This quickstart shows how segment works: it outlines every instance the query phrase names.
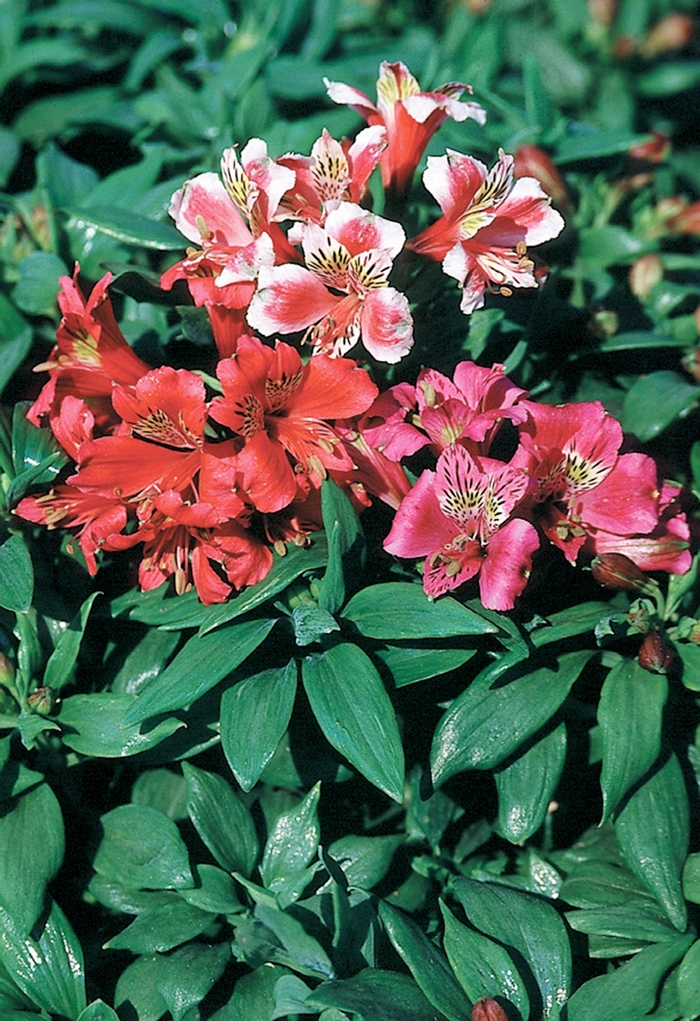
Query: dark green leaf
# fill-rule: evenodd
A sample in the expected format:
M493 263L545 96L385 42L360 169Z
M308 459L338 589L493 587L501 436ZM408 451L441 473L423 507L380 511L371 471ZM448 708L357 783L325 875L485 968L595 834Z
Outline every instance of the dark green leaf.
M576 865L564 881L560 889L560 896L563 901L580 908L595 908L621 905L630 900L638 900L646 896L649 900L653 900L647 887L637 879L624 863L620 865L602 860L593 859L582 861Z
M655 97L666 96L675 96L679 93L696 87L700 81L700 61L683 60L660 63L657 67L637 77L637 85L642 95Z
M660 985L665 974L681 957L693 941L693 937L689 934L646 949L637 954L634 958L611 973L591 979L578 988L567 1005L567 1021L638 1021L652 1010L657 1000Z
M596 270L619 264L625 265L633 262L651 249L650 243L641 240L620 226L608 224L600 227L588 227L581 230L579 254L586 270Z
M134 705L124 718L127 724L138 723L160 713L182 708L194 702L227 676L253 652L267 636L274 625L276 620L254 620L234 626L225 627L201 637L196 636L189 640L175 658L138 696Z
M567 920L574 930L594 935L620 937L646 944L666 941L674 937L675 933L662 909L655 901L647 899L636 900L631 899L625 903L593 909L586 909L567 913Z
M19 987L40 1009L75 1019L86 1006L84 970L82 949L68 921L58 905L53 901L50 913L37 939L20 936L10 915L0 907L0 959Z
M652 891L666 911L670 920L678 930L684 931L687 923L687 912L681 884L681 876L689 841L689 805L682 772L676 756L672 753L632 795L619 813L615 823L615 831L626 859L631 869Z
M249 812L225 780L217 774L205 771L185 762L182 767L187 783L187 807L189 815L198 833L220 866L230 872L239 872L248 878L256 863L259 849L254 823Z
M25 417L30 405L26 402L18 402L13 409L12 432L12 459L15 475L7 496L8 504L13 505L30 485L40 485L55 480L62 467L68 463L67 457L60 449L50 430L38 428Z
M395 852L405 841L404 835L392 835L376 837L358 836L349 834L335 841L329 846L328 853L338 864L344 873L348 886L369 890L382 880L388 871Z
M352 978L323 983L306 1000L311 1011L333 1006L343 1011L361 1015L363 1021L444 1021L444 1016L432 1006L413 979L394 972L382 971L368 968Z
M37 157L36 162L37 183L46 193L53 208L63 208L73 202L80 202L95 186L100 178L92 167L72 159L50 142ZM73 101L77 104L86 97L86 91L72 97L65 95L52 101L56 107L58 101L63 100L64 109ZM103 101L107 93L113 94L113 90L98 89L99 99ZM31 104L20 116L20 120L31 118ZM56 127L55 119L51 129Z
M364 541L357 515L347 494L331 479L326 479L322 486L321 495L323 522L328 541L328 564L323 580L320 585L319 606L332 614L338 611L345 600L347 586L345 580L346 573L353 577L359 565L364 562Z
M237 896L235 883L229 874L215 866L202 864L197 867L196 873L199 884L196 888L178 891L182 899L206 912L211 912L217 914L234 914L244 909Z
M700 941L696 940L684 956L677 973L677 984L681 1011L684 1017L690 1018L697 1013L698 1004L700 1004Z
M499 811L497 829L502 836L514 843L522 843L536 832L543 823L561 775L566 755L567 745L566 726L562 723L536 741L521 755L502 769L495 772L494 777L498 793Z
M44 672L43 683L55 690L60 690L71 678L73 668L76 662L88 617L95 600L100 593L96 592L92 594L85 600L80 609L60 637L48 661Z
M638 331L616 334L605 339L597 349L602 352L609 353L630 350L657 350L661 348L676 348L684 346L682 342L673 337L655 333Z
M272 828L267 840L260 869L265 886L272 891L282 887L287 877L303 871L316 855L320 837L317 807L320 794L320 783L317 783L301 802L294 808L280 815Z
M528 1018L530 1010L528 994L522 978L506 949L486 936L459 922L441 901L440 906L445 927L443 942L450 965L461 986L473 1002L484 996L504 996L516 1007L524 1019Z
M614 128L582 130L579 134L566 136L558 145L556 149L556 163L563 163L589 159L593 159L628 152L630 148L648 141L650 136Z
M119 1021L119 1018L115 1011L100 999L90 1003L80 1015L77 1021Z
M599 702L597 718L601 728L603 749L601 783L603 798L603 821L616 809L624 796L654 763L660 752L662 715L668 692L668 682L665 676L651 673L639 666L636 660L622 660L610 672L603 685Z
M88 228L121 242L142 247L164 251L178 250L183 247L183 239L179 232L171 225L116 206L109 208L94 208L90 206L69 210L69 226L79 230Z
M13 292L14 299L19 308L30 314L56 317L57 305L56 297L59 290L59 277L66 274L67 270L63 260L50 252L36 251L28 254L17 267L19 278Z
M184 722L174 717L162 720L152 727L142 729L142 724L125 724L125 717L134 704L137 696L128 694L107 692L87 695L74 695L61 701L58 721L62 730L62 740L66 746L86 755L108 758L118 758L137 754L155 746L181 728L185 726Z
M106 877L116 879L134 889L190 888L195 885L190 869L188 852L175 823L169 817L154 809L143 805L128 804L119 806L102 817L104 836L93 862L95 870Z
M507 947L512 947L522 955L534 974L542 996L544 1015L548 1017L559 1009L568 996L571 980L571 953L565 928L555 909L543 899L500 885L475 881L458 877L453 884L454 891L472 924Z
M431 757L434 784L438 784L466 769L488 769L507 758L522 742L537 732L558 710L592 654L586 650L564 654L559 657L556 668L545 666L523 675L523 664L514 668L512 681L502 677L492 684L487 672L481 675L454 701L435 732Z
M295 633L295 639L298 646L303 647L318 641L324 635L341 629L332 614L316 605L303 605L294 607L292 617Z
M391 640L433 638L495 633L498 628L448 595L434 601L428 599L420 585L401 582L391 582L365 588L356 594L345 607L342 616L355 624L360 633L368 637Z
M30 555L23 537L18 534L12 534L0 544L0 606L19 613L28 609L31 604L34 590L34 574Z
M277 938L289 957L291 965L303 974L316 978L335 978L333 966L327 954L318 941L307 933L299 920L288 913L271 906L260 903L255 906L255 915Z
M297 665L292 659L285 667L264 671L226 689L222 695L220 719L222 748L235 777L244 790L249 791L259 779L287 728L293 708L297 684Z
M474 656L478 650L474 649L447 649L413 648L401 646L388 646L387 648L377 650L376 655L383 662L390 672L396 687L401 687L457 669Z
M691 384L678 374L669 370L664 370L643 375L633 384L625 397L622 416L623 429L633 433L641 440L646 442L656 437L677 417L686 413L700 401L700 388Z
M212 946L194 944L180 949L167 957L158 973L157 988L166 1003L174 1021L183 1021L188 1010L202 1000L222 974L231 955L229 946L226 943Z
M242 975L235 984L233 995L227 1006L212 1019L212 1021L262 1021L262 1019L273 1017L276 1003L275 988L280 978L289 974L285 968L268 963L247 974Z
M32 328L17 311L4 294L0 294L0 392L4 389L14 373L29 352L32 340Z
M357 646L344 642L317 656L305 658L302 665L302 678L311 707L329 743L348 759L368 780L400 804L403 800L404 778L403 750L393 707L379 675L368 656Z
M47 884L56 874L63 860L64 848L64 829L60 806L51 788L46 784L41 784L19 797L8 812L0 817L0 903L13 919L14 930L18 937L25 938L32 929L43 908Z
M146 954L166 951L196 937L207 929L216 916L212 913L203 911L174 895L169 903L161 904L143 911L123 930L104 944L104 949L127 950L137 954Z
M407 966L416 982L429 1001L451 1021L470 1021L472 1005L458 982L444 955L438 948L406 914L391 907L384 901L380 901L378 908L380 917L388 936L397 952Z
M158 954L138 958L123 971L118 980L114 996L114 1004L118 1008L128 1004L123 1016L128 1017L128 1011L135 1012L139 1021L158 1021L167 1010L167 1006L157 987L157 980L166 958Z
M160 673L164 665L171 657L179 641L179 633L162 631L155 628L149 628L135 646L126 656L111 685L111 692L134 696Z

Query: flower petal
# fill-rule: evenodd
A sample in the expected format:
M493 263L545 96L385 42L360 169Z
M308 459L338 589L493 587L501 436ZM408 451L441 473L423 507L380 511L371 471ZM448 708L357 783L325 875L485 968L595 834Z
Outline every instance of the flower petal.
M394 364L400 361L413 347L413 321L408 300L404 294L390 287L385 287L369 292L363 301L360 316L362 342L369 353L379 361Z
M249 325L267 337L276 332L290 333L307 328L320 320L334 308L340 298L331 294L317 275L302 267L288 264L270 269L262 268L259 277L259 287L248 310L247 318Z
M522 519L513 519L492 535L488 543L487 554L482 566L479 578L481 599L485 608L497 610L508 610L513 608L516 599L525 588L532 566L532 556L539 546L539 538L536 530L532 524Z

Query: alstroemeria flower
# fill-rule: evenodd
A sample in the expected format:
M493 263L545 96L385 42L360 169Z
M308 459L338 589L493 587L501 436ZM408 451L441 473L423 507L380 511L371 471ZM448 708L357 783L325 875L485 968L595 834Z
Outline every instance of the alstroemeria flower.
M303 365L296 349L279 341L273 350L256 338L244 335L240 340L235 355L218 363L217 372L224 395L213 400L210 409L211 418L232 430L244 443L236 458L242 487L257 510L267 513L280 511L297 497L300 472L307 474L313 485L319 485L330 469L349 470L354 466L328 419L353 417L364 412L376 395L377 389L366 371L348 359L331 359L321 354Z
M313 145L310 157L290 153L278 159L277 163L294 171L296 180L293 188L283 197L281 205L292 219L324 224L327 213L342 201L359 203L367 190L367 182L386 146L386 131L381 125L377 125L360 131L352 144L346 139L338 143L325 128L321 136Z
M461 310L467 315L484 305L484 289L499 289L508 295L512 287L532 288L537 286L533 263L527 256L527 247L543 243L557 236L564 227L562 216L550 206L551 200L534 178L524 177L515 180L513 174L513 157L500 150L498 162L492 170L474 158L449 150L446 156L428 158L428 167L423 176L424 185L439 203L443 216L407 244L412 250L441 262L444 272L457 280L462 290Z
M413 345L413 323L407 298L387 283L394 259L404 245L405 233L399 224L375 215L353 203L342 202L327 215L324 229L316 224L298 225L306 266L287 265L261 270L258 290L248 310L248 323L266 337L276 332L291 333L313 327L309 337L316 351L336 356L345 354L361 338L365 348L378 360L395 364L407 353Z
M384 547L388 552L401 557L427 557L424 568L423 585L428 596L437 597L478 575L481 599L485 607L500 610L511 609L526 585L531 568L532 555L539 545L537 531L529 521L509 517L527 493L530 483L525 472L495 459L472 457L464 447L453 446L445 449L438 459L436 471L425 471L400 505Z
M113 274L107 273L95 284L86 302L78 284L80 266L76 262L73 277L62 276L59 281L61 288L57 297L62 316L56 335L57 343L46 362L34 367L34 371L48 371L51 377L26 415L37 426L44 414L58 415L63 397L68 395L86 399L99 424L105 427L116 423L110 399L114 384L130 385L140 379L150 368L133 351L124 337L116 321L107 289Z
M363 93L345 84L324 79L329 96L334 102L348 105L361 114L370 125L382 125L386 128L388 145L381 158L382 177L385 187L392 187L399 193L403 193L411 183L415 170L432 135L448 117L460 122L470 118L481 124L485 123L486 113L476 102L459 102L459 97L465 92L472 93L471 86L454 82L443 85L431 92L422 92L417 81L402 62L390 63L385 61L380 64L376 105Z

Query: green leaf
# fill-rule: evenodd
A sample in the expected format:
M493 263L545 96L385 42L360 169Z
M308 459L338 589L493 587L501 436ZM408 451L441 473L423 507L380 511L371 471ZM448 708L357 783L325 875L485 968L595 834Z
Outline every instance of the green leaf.
M19 499L30 485L40 485L54 481L61 470L68 462L68 458L60 449L50 430L38 428L25 417L30 405L26 402L18 402L13 409L12 430L12 460L15 475L7 495L7 502L11 506Z
M328 848L328 854L338 863L344 874L349 888L358 887L369 891L382 880L388 871L395 852L406 841L403 835L391 835L376 837L370 837L348 834L332 843Z
M66 274L67 270L64 261L53 253L40 251L30 252L19 264L17 270L19 279L13 290L13 297L19 308L32 315L42 315L55 318L57 314L57 294L60 288L59 277Z
M457 669L474 656L478 650L474 649L449 649L415 648L400 646L388 646L387 648L377 650L375 654L385 665L390 672L396 687L401 687Z
M297 665L292 659L285 667L264 671L226 689L222 695L220 718L222 748L233 773L243 790L249 791L260 778L288 726L294 703L297 685Z
M466 994L474 1002L484 996L504 996L515 1006L524 1019L528 1018L530 1010L528 994L522 978L506 949L486 936L460 923L442 902L440 903L445 929L443 939L446 954L453 971Z
M212 913L203 911L173 894L172 899L167 903L159 904L143 911L123 930L104 944L104 949L127 950L137 954L144 954L167 951L198 936L208 928L216 916Z
M494 634L498 628L448 595L434 601L428 599L420 585L401 582L391 582L365 588L357 593L345 607L342 617L353 622L363 636L374 638L393 640L408 639L439 638L477 634Z
M649 135L616 128L610 128L582 130L578 134L565 136L557 146L555 157L557 163L565 163L588 159L593 159L628 152L633 146L645 143L649 140Z
M66 629L62 633L48 661L44 672L43 683L55 690L59 690L71 679L73 668L76 662L89 614L95 600L101 593L95 592L86 599Z
M352 978L323 983L307 998L307 1005L313 1011L329 1007L360 1015L364 1021L444 1021L444 1016L432 1006L413 979L397 973L367 968Z
M657 350L663 348L674 348L683 347L684 343L675 338L661 334L649 332L636 331L617 334L607 338L599 345L598 352L609 353L631 350Z
M687 912L681 884L681 875L688 849L689 837L689 805L682 772L676 757L672 752L645 783L635 791L620 811L615 822L615 831L626 860L633 871L652 891L666 911L670 920L678 930L684 931L687 923Z
M594 858L577 863L562 884L559 897L565 902L580 908L595 908L621 905L630 900L638 901L646 896L652 902L652 896L646 885L640 882L624 863L620 865Z
M700 61L681 60L665 62L660 64L651 70L637 77L637 86L642 95L655 97L664 96L677 96L680 92L695 88L700 82Z
M698 1006L700 1002L700 940L696 940L686 953L679 967L677 974L677 984L681 1011L685 1017L690 1018L697 1016Z
M164 960L157 977L157 988L172 1014L172 1021L183 1021L188 1010L202 1000L222 974L232 954L227 943L211 946L194 944L175 951Z
M652 249L651 243L638 238L620 226L608 224L603 226L582 228L580 235L579 257L587 270L607 268L612 265L631 264L639 257Z
M63 744L85 755L107 758L119 758L134 755L157 745L185 725L183 721L173 717L159 721L155 726L143 730L140 723L126 725L125 717L136 701L136 695L107 692L72 696L61 701L58 718L62 733Z
M183 247L183 236L170 224L143 216L135 212L114 206L105 209L89 206L67 210L69 216L68 227L80 230L91 229L123 243L163 251L177 251Z
M0 393L4 389L16 370L30 351L32 340L32 329L29 323L22 317L4 294L0 294Z
M45 783L20 796L8 811L0 817L0 903L12 918L15 933L21 938L28 937L43 908L47 884L57 873L64 856L64 829L60 806L51 788Z
M436 785L467 769L489 769L505 759L524 741L536 733L558 710L592 654L585 650L561 655L555 668L546 665L523 675L523 663L512 669L513 679L502 677L492 682L488 670L479 676L452 704L436 729L431 755L433 780Z
M260 903L255 906L255 916L277 937L289 958L290 965L307 976L317 978L335 978L333 966L327 954L318 941L307 933L299 920L288 913L271 906Z
M324 635L341 629L332 614L316 605L303 605L294 607L292 617L294 627L296 644L303 647L318 641Z
M647 948L611 973L591 979L578 988L567 1004L567 1021L638 1021L652 1010L657 1001L660 986L664 976L681 957L693 941L693 936L687 935Z
M603 795L603 822L617 808L624 796L654 763L660 754L662 715L668 692L668 682L665 676L651 673L639 666L636 660L621 660L610 672L603 685L600 697L597 716L602 735L602 770L600 783Z
M225 627L206 635L192 637L175 658L137 697L136 702L124 719L127 724L139 723L155 715L187 706L210 690L244 661L265 639L276 622L275 620L254 620L234 626Z
M618 937L636 941L643 947L650 943L667 941L676 935L661 907L651 899L630 900L626 902L607 907L581 910L567 913L567 920L574 930L594 935Z
M87 1006L76 1021L119 1021L118 1014L101 999L97 999Z
M244 910L237 896L235 883L229 874L215 866L202 864L197 867L196 874L199 884L196 888L178 891L182 899L204 911L219 914L234 914Z
M402 803L404 786L404 759L400 736L393 707L379 675L368 656L357 646L344 642L317 656L306 657L302 664L302 678L309 702L319 724L330 744L343 755L372 783L398 803Z
M92 865L97 872L109 878L113 878L134 889L192 888L195 884L190 869L188 852L175 823L163 813L144 805L127 804L119 806L102 817L104 836Z
M494 773L499 805L497 833L514 843L522 843L535 833L543 823L563 769L567 747L567 737L566 726L562 723L530 744L524 753Z
M77 1018L86 1005L84 969L82 949L68 921L58 905L54 901L38 939L22 937L16 929L12 917L0 907L0 959L19 987L41 1009L73 1019Z
M167 1005L157 988L157 980L164 963L167 959L158 954L138 958L124 970L118 979L114 996L114 1003L117 1008L128 1005L123 1013L124 1018L135 1011L139 1021L158 1021L167 1010Z
M512 947L522 955L534 974L542 996L544 1017L548 1017L557 1011L566 1000L571 982L571 955L568 938L564 925L555 909L543 899L502 885L480 882L460 877L454 880L453 889L472 924L507 947Z
M317 807L320 794L320 783L317 783L295 808L280 815L269 833L260 867L261 876L266 887L274 892L277 888L282 888L287 877L303 871L316 855L320 837Z
M652 440L677 418L684 415L700 401L700 388L691 384L678 374L669 370L652 372L637 379L625 396L621 421L624 430L633 433L641 440L645 442Z
M285 968L268 963L247 974L243 975L236 981L232 997L228 1005L215 1015L212 1021L259 1021L273 1017L276 1004L275 989L280 978L289 974Z
M416 982L429 1001L451 1021L470 1021L472 1005L458 982L444 955L438 948L406 914L391 907L384 901L380 901L378 908L380 919L395 949L410 971Z
M34 573L30 555L23 537L18 534L12 534L0 544L0 606L18 613L27 610L31 605L34 589Z
M256 863L259 849L254 823L249 812L225 780L217 774L202 770L185 761L182 767L187 783L187 808L190 818L201 838L220 866L230 872L239 872L248 878Z
M344 602L346 594L345 574L355 575L360 564L364 563L364 539L357 515L347 494L331 479L327 479L322 483L321 496L323 521L328 541L328 565L320 586L319 606L332 614L338 611Z

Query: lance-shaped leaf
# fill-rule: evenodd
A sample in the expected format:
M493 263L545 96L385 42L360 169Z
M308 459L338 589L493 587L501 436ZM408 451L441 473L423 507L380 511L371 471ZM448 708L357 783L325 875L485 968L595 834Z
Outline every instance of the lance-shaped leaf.
M346 592L345 573L351 571L356 574L358 566L364 564L364 538L357 516L348 496L330 478L323 482L321 494L323 522L328 540L328 564L323 580L320 585L319 606L332 614L339 610L345 600Z
M77 1021L119 1021L118 1014L101 999L97 999L87 1006L81 1013Z
M254 823L246 807L222 777L184 762L182 767L187 783L187 807L188 813L198 833L220 866L230 872L239 872L249 877L257 860L259 848Z
M189 864L189 855L175 823L164 813L145 805L128 804L119 806L102 817L104 836L93 862L94 869L103 876L114 879L133 889L175 889L195 886Z
M88 597L66 629L61 635L48 661L44 673L43 684L59 691L69 681L76 662L88 617L95 600L100 593L96 592Z
M453 882L454 892L465 910L468 920L481 931L521 954L532 971L540 990L544 1016L548 1017L557 1011L567 999L571 981L571 955L568 937L563 922L554 908L543 899L500 884L480 882L460 877Z
M357 645L342 643L317 656L307 657L302 664L303 683L312 709L329 743L348 759L368 780L400 804L403 800L404 778L404 757L398 727L393 707L380 676L368 656Z
M19 612L27 610L31 604L34 587L34 572L29 552L22 536L13 533L0 544L0 606L12 611Z
M214 984L221 976L230 957L230 947L225 943L212 946L193 944L181 948L168 956L164 961L157 978L157 988L169 1008L173 1021L182 1021L191 1007L201 1002Z
M499 629L485 618L448 595L434 601L428 598L420 585L403 582L390 582L364 588L352 598L344 609L342 616L353 623L364 636L389 640L435 638L496 633Z
M287 728L293 708L297 685L297 665L292 659L285 667L266 670L226 689L222 695L220 719L222 745L224 753L236 779L244 791L249 791L260 778Z
M307 1004L311 1011L334 1007L340 1010L361 1016L364 1021L445 1021L444 1015L437 1010L424 995L414 980L398 973L367 968L352 978L323 983L308 997Z
M142 728L140 723L127 725L124 718L136 701L136 695L112 692L97 692L89 695L74 695L61 701L58 720L62 730L62 739L65 745L82 754L104 758L119 758L133 755L155 746L181 728L186 726L184 722L174 717L162 719L155 726Z
M655 762L660 752L662 714L668 691L668 681L664 675L651 673L639 666L636 660L623 660L614 666L604 682L600 697L597 716L602 736L602 769L600 782L603 795L603 821L616 809L624 796Z
M522 672L532 663L517 664L503 676L494 678L498 663L483 672L451 705L435 732L431 755L433 782L438 785L459 772L469 769L489 769L505 759L522 743L538 731L561 706L592 653L584 649L559 656L555 666L545 665L526 673Z
M542 824L560 778L566 756L567 742L566 726L562 723L533 742L524 753L494 774L498 795L499 810L497 827L500 834L513 843L521 843L534 834Z
M687 923L687 911L681 884L681 877L689 842L689 803L682 772L676 756L671 752L654 772L630 797L616 818L615 829L622 850L631 869L650 889L667 912L669 919L678 930L684 931Z
M320 783L317 783L301 802L293 809L279 816L267 839L260 870L266 887L274 891L289 876L303 871L317 853L320 836L317 808L320 792Z
M196 937L210 927L215 917L214 913L204 911L172 894L167 901L141 911L127 927L113 937L104 945L104 949L116 949L127 950L137 954L145 954L167 951Z
M254 620L237 625L222 628L206 635L192 637L164 671L144 688L124 721L128 724L140 723L153 715L185 707L210 690L245 660L262 642L275 624L275 620Z

